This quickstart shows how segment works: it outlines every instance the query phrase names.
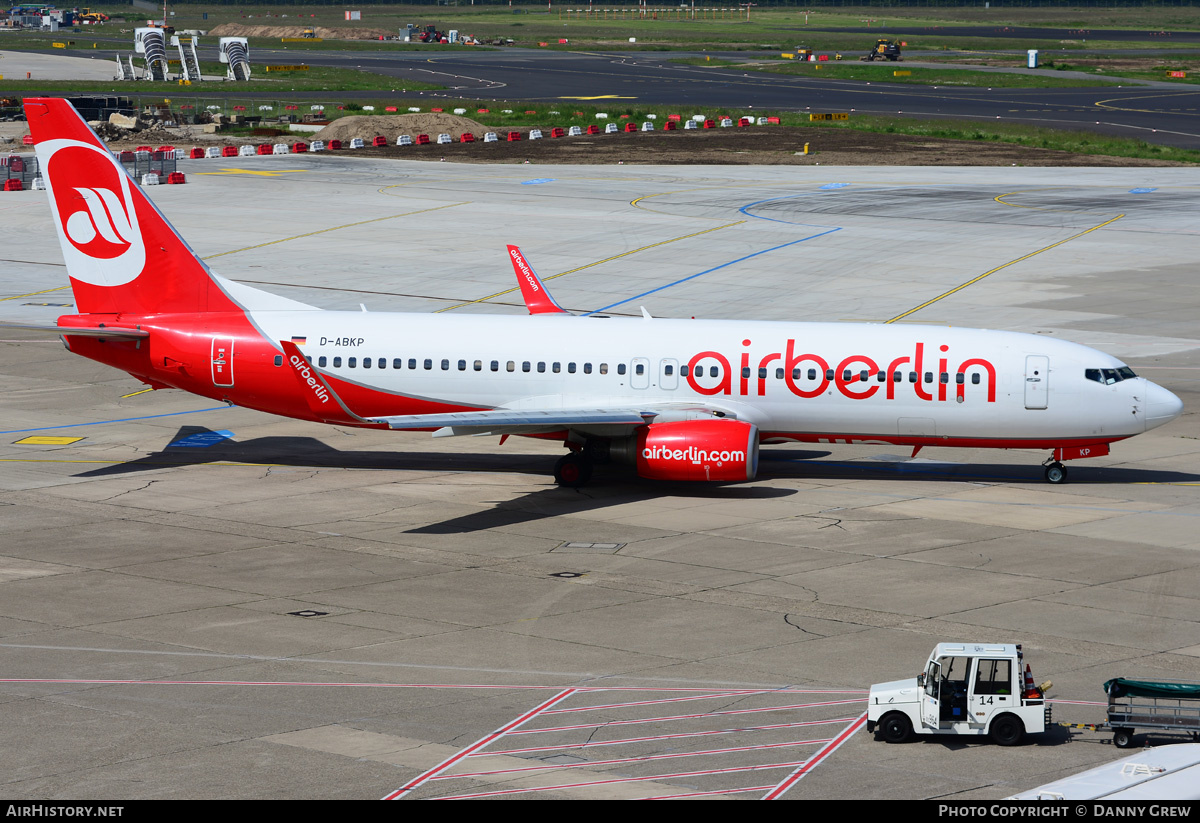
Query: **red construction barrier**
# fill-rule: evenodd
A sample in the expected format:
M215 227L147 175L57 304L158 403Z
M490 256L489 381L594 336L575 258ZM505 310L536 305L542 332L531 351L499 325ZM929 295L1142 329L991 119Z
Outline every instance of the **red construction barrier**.
M681 115L677 114L669 114L667 119L670 121L681 121Z
M340 150L344 147L342 141L334 139L327 142L327 150Z
M753 125L753 121L751 119L746 117L743 117L738 119L737 126L740 127L745 127Z
M619 116L619 119L627 119L631 117L631 115L627 114L623 114Z
M635 133L639 130L637 124L633 122L625 123L624 131L627 133Z
M780 124L780 118L772 116L767 118L768 124L776 125Z
M393 113L398 111L398 107L394 106L387 106L385 109L386 112L391 112Z
M668 121L664 123L663 128L664 131L679 130L675 121Z
M13 178L5 181L4 186L4 191L23 191L23 186L22 181L18 178Z
M24 135L22 139L23 145L34 145L34 141L31 135Z
M198 147L194 147L190 149L189 156L190 159L203 159L205 155L205 149Z
M135 162L135 157L134 152L130 151L121 151L118 158L121 163L131 163Z
M477 109L477 113L484 114L489 113L489 109L483 108L479 108L481 109Z
M521 136L520 132L516 131L510 131L507 133L506 140L508 142L517 142L521 140Z
M444 112L444 109L439 107L434 107L436 108L431 108L430 111L436 113L440 113Z
M461 134L460 142L465 143L471 143L475 142L475 138L472 132L466 132Z
M152 147L148 146L137 146L134 151L137 152L143 152L141 151L149 152L153 151Z
M186 183L186 179L184 173L180 172L173 172L167 175L167 184L182 184Z
M587 127L587 134L592 135L596 135L601 133L599 126L594 124L592 124Z
M223 146L222 149L222 157L234 157L238 156L238 148L235 146Z
M177 147L170 145L165 145L157 147L154 151L159 152L175 151Z
M528 110L524 112L527 115L533 115L537 113L536 110Z
M373 146L378 147L388 146L388 139L384 136L378 135L373 138Z
M703 129L712 129L718 127L715 121L711 119L706 119L703 124Z
M553 127L550 132L550 138L560 138L565 136L565 130L561 127Z
M273 155L273 144L261 144L257 146L256 151L258 155Z
M304 153L308 152L309 147L307 143L301 142L297 142L293 144L290 149L291 153Z
M419 134L416 138L416 145L426 145L430 144L430 139L428 134Z

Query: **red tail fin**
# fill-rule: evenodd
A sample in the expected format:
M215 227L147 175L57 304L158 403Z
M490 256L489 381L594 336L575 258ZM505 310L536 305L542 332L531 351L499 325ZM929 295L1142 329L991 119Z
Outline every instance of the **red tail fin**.
M49 195L53 217L78 307L81 313L151 313L238 310L216 285L210 272L67 101L53 98L26 98L23 104Z

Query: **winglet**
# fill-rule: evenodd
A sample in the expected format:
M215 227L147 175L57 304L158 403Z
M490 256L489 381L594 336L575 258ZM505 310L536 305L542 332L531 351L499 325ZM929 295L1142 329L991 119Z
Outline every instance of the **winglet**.
M530 314L570 314L554 300L524 256L518 247L509 244L507 248L522 295Z
M311 366L296 344L291 341L280 341L287 363L300 383L301 392L314 416L326 423L387 428L387 424L362 418L348 409L317 369Z

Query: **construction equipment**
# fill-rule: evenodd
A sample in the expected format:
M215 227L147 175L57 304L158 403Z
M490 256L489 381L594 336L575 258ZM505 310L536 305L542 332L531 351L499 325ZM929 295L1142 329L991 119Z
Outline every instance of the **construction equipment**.
M1051 709L1043 694L1051 683L1034 686L1029 665L1022 672L1023 654L1020 644L941 643L934 648L921 675L911 679L875 684L870 688L867 725L868 732L874 732L878 728L884 740L890 743L902 743L914 733L941 735L986 736L998 745L1009 746L1018 744L1027 733L1042 733L1050 722Z
M316 35L315 30L311 28L304 28L301 34L301 37L307 39L315 39Z
M874 48L866 55L860 58L861 61L871 62L878 59L885 59L893 62L902 61L901 44L891 39L881 38L878 39Z
M95 24L110 21L109 16L100 12L92 12L90 8L85 8L80 9L80 14L76 15L76 19L83 22Z

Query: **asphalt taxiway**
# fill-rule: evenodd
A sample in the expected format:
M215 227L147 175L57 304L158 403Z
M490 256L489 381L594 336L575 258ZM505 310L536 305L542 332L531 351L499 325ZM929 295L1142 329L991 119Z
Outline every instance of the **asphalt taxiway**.
M469 166L345 157L289 156L181 162L190 182L148 191L193 247L225 276L331 309L523 313L503 245L520 244L559 302L573 310L653 315L970 325L1058 336L1107 350L1184 398L1183 418L1114 447L1111 456L1072 464L1068 486L1045 485L1037 453L925 449L917 460L876 446L767 447L756 482L720 487L642 482L613 467L578 492L552 485L553 443L360 431L291 421L143 385L27 332L0 331L0 713L0 789L6 797L565 797L1000 798L1118 757L1107 736L1058 728L1017 748L925 740L895 747L871 740L859 724L869 684L916 674L936 641L1023 641L1036 680L1052 679L1058 719L1097 721L1103 681L1115 676L1200 680L1200 448L1195 221L1200 174L1191 168L1043 169ZM43 192L4 193L0 320L42 324L74 309Z

